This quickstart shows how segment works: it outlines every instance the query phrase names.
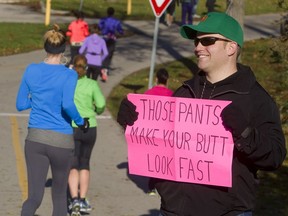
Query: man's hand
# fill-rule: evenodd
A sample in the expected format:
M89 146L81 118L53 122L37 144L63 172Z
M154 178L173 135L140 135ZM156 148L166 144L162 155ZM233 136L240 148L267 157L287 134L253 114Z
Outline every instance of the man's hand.
M230 104L222 110L221 114L222 122L223 120L223 125L227 131L228 130L232 132L233 138L240 138L240 137L246 128L248 128L248 123L243 113L238 107L233 104Z
M138 118L138 112L136 112L136 106L125 97L121 102L118 113L117 117L117 121L125 130L127 125L132 126L134 123Z

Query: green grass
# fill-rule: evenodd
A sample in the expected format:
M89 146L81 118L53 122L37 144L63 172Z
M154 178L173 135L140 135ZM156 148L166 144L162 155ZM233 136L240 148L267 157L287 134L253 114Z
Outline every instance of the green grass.
M275 43L275 39L261 39L252 41L245 42L242 54L242 60L243 64L250 65L254 72L258 80L266 89L270 93L277 103L280 109L283 129L287 140L288 140L288 92L287 71L288 65L279 60L271 50ZM287 156L283 166L278 170L274 172L259 172L260 186L257 198L257 204L255 212L255 216L288 216L288 192L287 188L288 174L288 156ZM124 78L112 91L107 100L107 106L115 119L116 117L119 105L123 97L129 93L143 93L147 88L150 68L147 68L142 70L135 72L129 76ZM156 66L155 71L164 66L169 72L170 77L169 82L169 87L173 90L177 89L183 81L193 77L193 73L197 72L195 65L197 60L194 57L186 58ZM281 45L287 47L288 40ZM288 144L286 143L287 148L288 148Z
M9 55L13 54L26 52L38 49L43 47L43 41L41 37L42 37L47 29L44 25L38 24L20 24L1 23L0 26L0 33L1 37L0 44L0 56Z
M0 56L4 56L27 52L35 50L42 49L43 47L43 37L46 31L52 27L50 26L46 26L43 24L16 23L15 23L0 23L0 33L1 37L0 44ZM60 28L67 29L67 25L60 25Z

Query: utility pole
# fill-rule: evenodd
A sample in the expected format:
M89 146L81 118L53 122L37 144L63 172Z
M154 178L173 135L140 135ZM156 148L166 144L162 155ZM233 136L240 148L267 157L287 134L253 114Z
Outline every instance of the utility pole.
M50 19L51 9L51 0L46 0L46 5L45 20L45 24L47 27L50 23Z
M127 0L127 15L131 15L132 9L132 0Z

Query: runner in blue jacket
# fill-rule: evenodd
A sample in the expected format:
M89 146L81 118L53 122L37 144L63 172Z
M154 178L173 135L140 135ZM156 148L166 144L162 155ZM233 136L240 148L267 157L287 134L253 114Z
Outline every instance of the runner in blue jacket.
M122 26L121 21L114 17L114 15L115 11L113 7L108 7L107 10L107 16L103 18L101 18L98 25L104 38L105 39L108 50L108 55L106 58L103 63L103 67L107 69L107 74L110 67L112 59L116 46L117 33L118 34L123 35L124 33Z
M16 102L16 107L18 111L31 109L28 126L28 134L25 141L25 156L27 169L28 183L28 197L22 207L21 216L33 216L40 205L45 191L45 184L49 167L51 167L53 183L52 188L53 216L62 216L67 215L67 201L66 194L68 179L74 147L73 132L71 121L72 120L84 131L89 130L89 123L87 119L81 117L74 103L74 93L78 77L77 73L73 70L66 67L60 63L64 53L66 44L65 34L55 24L54 29L47 31L44 37L44 48L48 55L43 62L30 64L25 71L19 89Z

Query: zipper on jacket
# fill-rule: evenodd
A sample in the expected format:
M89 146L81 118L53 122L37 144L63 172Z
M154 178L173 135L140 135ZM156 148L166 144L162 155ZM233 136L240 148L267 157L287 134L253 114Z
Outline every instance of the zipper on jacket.
M188 84L184 82L183 85L184 86L188 87L188 88L194 97L195 98L197 98L195 92L194 91L190 86L189 84L188 86Z
M230 90L223 91L213 95L211 95L210 99L212 99L224 94L231 93L235 93L240 95L244 95L249 94L248 90L247 92L241 92L233 90L230 89ZM188 88L194 97L194 98L198 98L199 99L196 95L194 91L189 84L188 84L184 82L183 85L183 86L188 87Z

